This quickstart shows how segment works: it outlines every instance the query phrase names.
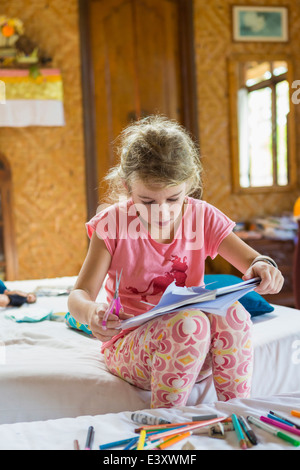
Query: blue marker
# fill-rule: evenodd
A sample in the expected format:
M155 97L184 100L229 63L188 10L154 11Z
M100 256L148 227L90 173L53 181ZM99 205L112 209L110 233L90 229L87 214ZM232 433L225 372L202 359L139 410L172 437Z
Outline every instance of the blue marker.
M272 411L270 411L269 414L272 419L277 419L279 422L279 420L285 424L287 424L297 429L300 429L300 426L297 424L289 420L283 416L279 415L279 414Z
M266 416L274 420L279 422L290 426L293 427L290 423L281 418L277 417L277 416L270 413Z

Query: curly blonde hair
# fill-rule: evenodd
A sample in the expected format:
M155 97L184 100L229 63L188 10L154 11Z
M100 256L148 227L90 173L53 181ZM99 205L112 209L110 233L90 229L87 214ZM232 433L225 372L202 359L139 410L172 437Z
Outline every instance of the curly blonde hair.
M175 121L159 115L154 115L142 119L131 124L123 130L116 142L118 142L117 153L119 157L119 164L111 169L105 178L109 185L107 195L110 201L115 201L121 196L131 192L133 182L139 180L150 187L167 187L179 185L184 182L188 183L188 195L199 198L202 196L202 181L201 177L202 169L198 148L185 128Z

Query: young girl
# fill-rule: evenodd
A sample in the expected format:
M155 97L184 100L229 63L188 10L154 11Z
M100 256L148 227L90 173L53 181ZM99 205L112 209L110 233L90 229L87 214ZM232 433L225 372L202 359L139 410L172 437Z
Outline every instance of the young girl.
M150 310L152 304L157 304L166 287L175 280L177 286L197 286L203 284L205 259L219 254L244 274L244 279L261 278L257 293L276 293L282 288L283 278L274 261L270 258L261 256L236 236L232 231L234 224L228 217L210 204L191 195L201 196L201 167L197 149L187 132L177 123L158 116L152 116L131 125L121 133L120 164L111 170L106 180L111 182L110 195L121 194L124 198L100 211L86 224L91 245L75 286L69 297L69 312L77 321L89 326L94 336L100 340L106 364L111 373L138 387L151 391L151 408L169 407L185 405L194 384L212 372L218 399L223 401L236 397L248 397L250 392L252 369L251 321L249 314L238 301L229 308L225 317L207 313L198 309L186 308L178 312L168 313L130 330L120 330L120 321ZM102 320L115 291L116 277L122 271L119 293L123 309L119 315L109 314L106 328L102 328ZM108 304L99 304L95 301L104 279Z

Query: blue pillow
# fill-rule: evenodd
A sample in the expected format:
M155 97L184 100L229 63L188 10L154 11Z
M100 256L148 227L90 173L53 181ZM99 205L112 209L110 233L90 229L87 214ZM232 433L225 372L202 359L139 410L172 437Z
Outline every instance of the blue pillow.
M265 314L273 311L274 307L267 302L261 295L254 291L251 291L239 299L239 301L245 308L250 314L252 318L253 317ZM242 281L242 279L236 276L227 274L208 274L204 276L204 281L208 289L213 289L217 288L231 285L236 284ZM207 286L211 283L215 283L209 286Z
M3 282L4 281L0 280L0 294L3 294L4 292L7 288Z

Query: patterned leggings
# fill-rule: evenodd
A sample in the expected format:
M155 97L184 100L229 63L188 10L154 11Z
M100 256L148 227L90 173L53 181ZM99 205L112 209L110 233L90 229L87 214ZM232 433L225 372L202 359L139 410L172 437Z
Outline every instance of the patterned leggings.
M251 320L249 314L240 303L236 302L228 310L225 317L212 314L206 314L199 310L193 309L183 310L176 313L166 314L142 325L118 340L111 346L105 349L104 353L106 364L111 373L140 388L151 391L151 408L184 406L186 402L194 384L212 372L218 400L224 401L237 397L243 398L249 397L251 384L252 368Z

